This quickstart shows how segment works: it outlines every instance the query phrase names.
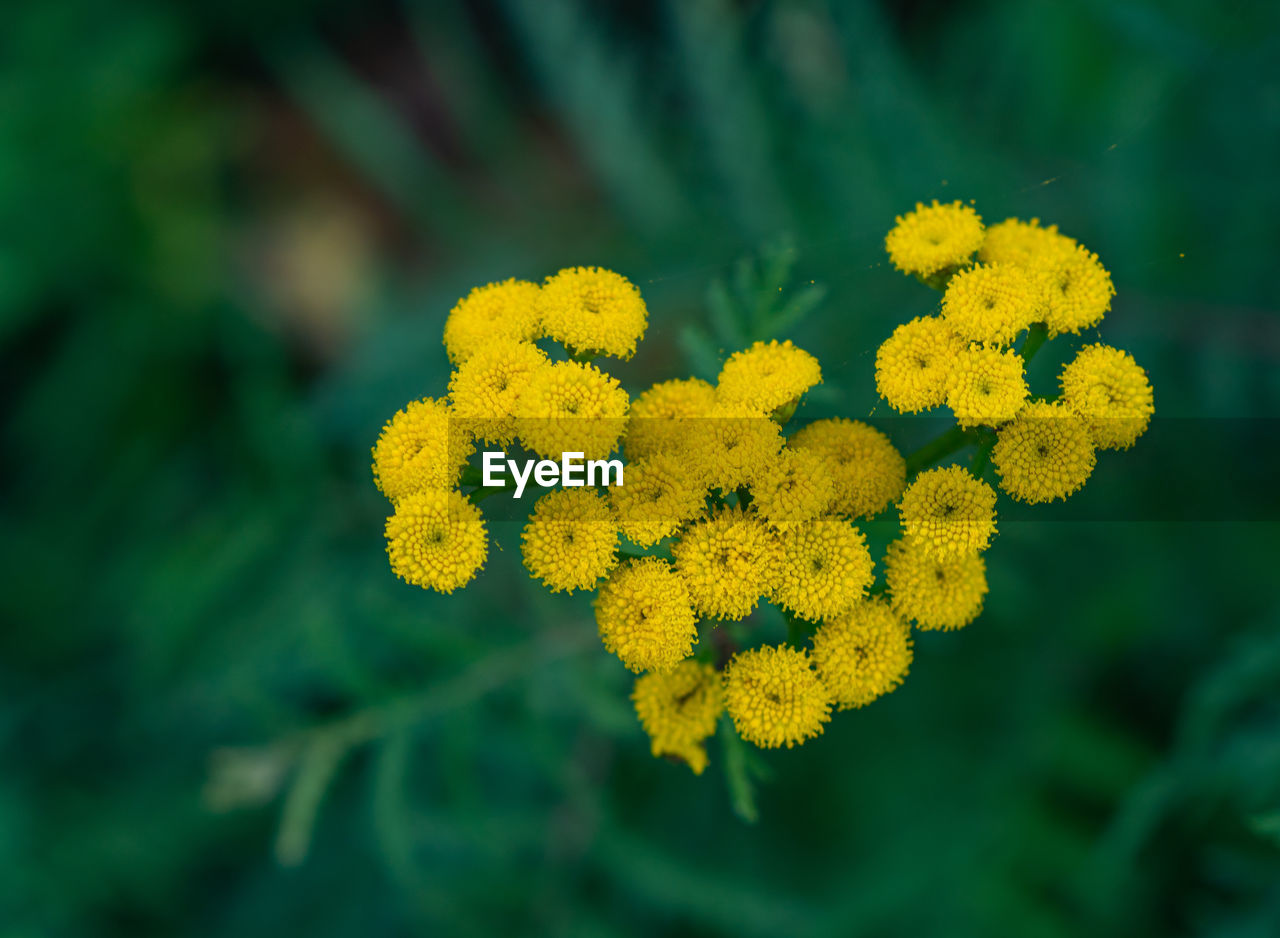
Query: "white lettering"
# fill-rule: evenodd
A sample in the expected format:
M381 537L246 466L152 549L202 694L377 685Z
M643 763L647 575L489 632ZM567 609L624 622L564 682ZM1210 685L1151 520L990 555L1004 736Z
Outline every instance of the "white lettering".
M586 484L583 478L584 465L582 461L585 454L581 452L564 452L562 455L561 484L566 487L580 487Z
M559 467L556 462L549 460L542 460L537 463L534 472L534 478L538 485L544 487L550 487L555 485L559 479Z
M533 471L533 460L527 460L524 465L524 472L520 473L519 468L514 460L507 460L507 461L516 480L516 488L513 496L518 499L522 496L530 475Z
M610 486L623 486L623 463L619 460L590 460L587 467L587 484L593 486L599 485ZM610 483L609 476L611 470L616 471L616 481ZM599 470L603 479L599 482L595 481L597 469Z
M482 487L499 487L505 484L504 480L495 477L494 473L501 474L505 460L505 453L501 451L484 451L483 456L483 464Z

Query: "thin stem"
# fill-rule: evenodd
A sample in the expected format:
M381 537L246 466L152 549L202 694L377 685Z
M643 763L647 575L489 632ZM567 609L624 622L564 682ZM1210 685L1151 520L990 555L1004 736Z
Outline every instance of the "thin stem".
M906 461L907 475L914 475L932 464L972 443L973 439L972 433L956 425L909 455Z
M990 461L991 453L997 439L993 435L991 438L982 442L975 454L970 469L972 474L976 479L981 479Z
M1025 363L1029 362L1048 339L1047 326L1043 323L1035 323L1030 328L1020 348L1019 352Z

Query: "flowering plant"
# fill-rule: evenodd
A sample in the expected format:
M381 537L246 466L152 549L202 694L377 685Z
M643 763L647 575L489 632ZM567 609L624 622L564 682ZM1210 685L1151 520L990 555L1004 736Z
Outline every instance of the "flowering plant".
M594 268L564 269L541 284L512 280L478 288L454 306L443 333L453 370L446 396L411 402L386 424L372 451L375 482L395 507L385 526L392 571L409 583L447 593L471 583L486 561L489 533L479 504L491 494L470 459L480 445L519 446L549 460L571 452L601 459L621 449L626 481L606 492L584 486L554 488L538 497L521 535L523 561L531 576L552 592L595 591L595 616L602 644L637 676L631 698L654 755L671 757L700 774L708 763L706 744L726 714L729 751L741 762L740 739L764 748L798 745L821 734L833 711L861 708L901 685L913 660L912 630L958 630L978 617L988 589L983 555L996 532L997 489L1027 504L1065 498L1085 485L1100 449L1127 449L1145 429L1153 412L1152 387L1129 354L1102 344L1085 345L1061 373L1059 394L1036 397L1027 385L1025 365L1047 340L1097 326L1111 305L1112 280L1096 256L1052 226L1010 219L987 229L969 205L932 203L899 217L885 242L894 266L942 292L938 312L899 325L875 354L876 389L895 411L912 414L946 405L955 426L905 458L883 432L857 419L826 419L786 432L799 403L823 378L818 358L788 341L758 341L724 360L715 385L692 377L661 381L633 398L594 360L634 356L647 324L647 308L636 286L615 272ZM880 557L881 579L860 522L895 509L900 532ZM782 612L787 640L765 642L753 617L762 599ZM968 465L934 465L966 448L974 449Z

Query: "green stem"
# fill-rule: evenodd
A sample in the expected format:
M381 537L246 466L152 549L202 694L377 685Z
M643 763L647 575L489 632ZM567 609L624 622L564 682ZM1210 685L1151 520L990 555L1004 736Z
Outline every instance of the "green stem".
M972 433L956 425L909 455L906 460L906 467L908 476L914 475L927 467L973 442Z
M981 443L974 456L970 469L973 476L978 479L981 479L990 461L991 453L997 439L993 436L992 438Z
M1047 326L1043 323L1035 323L1030 328L1020 348L1019 352L1025 363L1029 362L1048 339Z
M571 353L570 358L573 362L588 364L592 362L595 358L599 356L600 352L596 350L587 349L576 351Z

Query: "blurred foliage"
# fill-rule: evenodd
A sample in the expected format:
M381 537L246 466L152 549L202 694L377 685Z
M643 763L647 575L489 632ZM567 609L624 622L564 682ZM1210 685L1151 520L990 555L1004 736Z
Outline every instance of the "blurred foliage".
M1080 934L1268 936L1280 932L1280 617L1275 481L1280 345L1274 258L1280 201L1280 8L1263 2L989 0L975 4L696 0L611 5L572 0L177 5L59 0L11 9L0 42L0 374L3 389L0 633L0 935L662 933L1049 936ZM1207 448L1178 419L1152 429L1155 463L1104 458L1087 492L1049 521L1008 521L990 555L991 601L981 620L958 635L921 635L913 674L901 691L831 728L821 744L762 756L757 825L741 825L722 779L653 760L627 701L628 675L597 647L586 604L539 593L520 571L517 528L500 524L484 584L451 598L410 591L387 573L367 450L386 414L446 383L440 324L455 299L476 283L597 262L631 275L651 303L651 334L620 374L632 389L677 370L707 372L734 343L778 330L819 354L828 378L807 416L874 412L873 350L897 321L929 310L928 292L888 268L880 245L894 214L930 197L975 199L985 217L1040 215L1101 253L1120 291L1103 331L1152 372L1160 416L1233 422L1237 448ZM1170 516L1171 504L1209 505L1237 463L1273 469L1241 500L1254 514ZM1052 383L1054 361L1042 354L1032 379Z

